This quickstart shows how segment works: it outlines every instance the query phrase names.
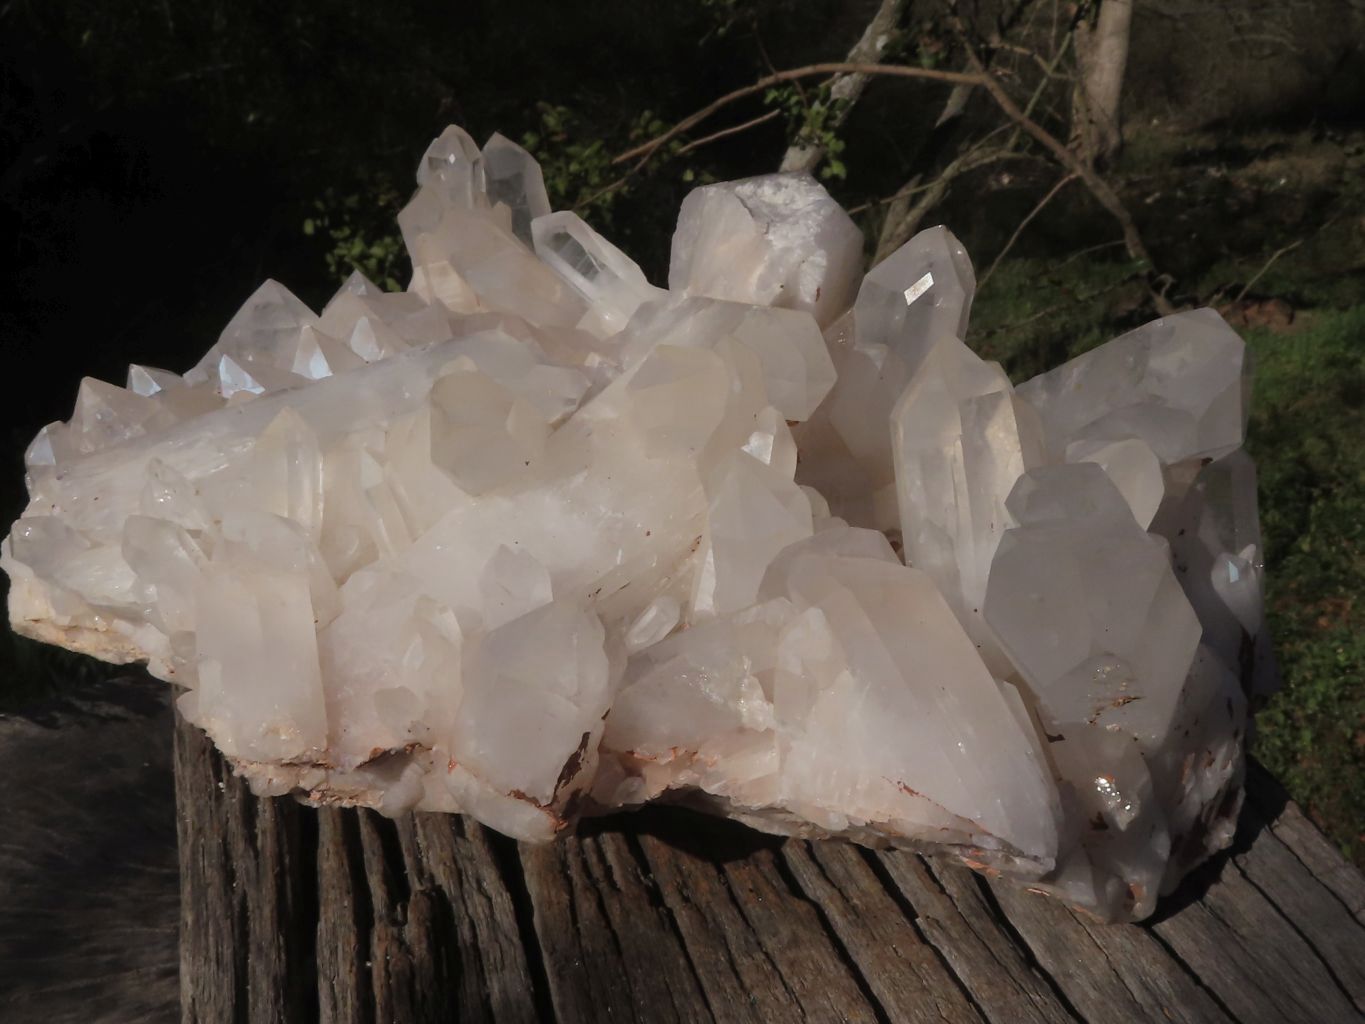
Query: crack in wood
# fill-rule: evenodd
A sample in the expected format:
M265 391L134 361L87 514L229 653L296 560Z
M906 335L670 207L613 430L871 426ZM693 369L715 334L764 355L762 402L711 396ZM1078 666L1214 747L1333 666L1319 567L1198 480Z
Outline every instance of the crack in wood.
M1153 929L1148 929L1147 932L1155 943L1160 946L1173 962L1199 990L1203 992L1233 1024L1244 1024L1241 1020L1214 989L1210 987L1175 952L1169 944Z
M1031 974L1042 982L1051 996L1067 1015L1076 1020L1086 1020L1060 982L1039 960L1033 948L1025 939L1018 926L1010 919L1001 906L992 887L981 876L957 873L963 887L972 889L986 907L992 925L1000 931L1011 949L1021 958ZM956 903L961 897L951 892L945 882L946 872L954 870L925 860L936 880Z

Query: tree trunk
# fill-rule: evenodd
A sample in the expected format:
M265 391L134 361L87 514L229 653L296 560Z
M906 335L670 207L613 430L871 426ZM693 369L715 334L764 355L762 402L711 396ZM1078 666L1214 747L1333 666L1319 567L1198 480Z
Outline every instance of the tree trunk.
M1094 22L1083 20L1076 26L1075 37L1078 71L1073 100L1073 137L1083 158L1090 165L1103 164L1117 154L1122 145L1121 108L1122 86L1128 55L1133 6L1133 0L1101 0Z
M906 0L881 0L877 10L846 57L849 63L879 63L891 39L898 20L906 5ZM866 86L869 75L850 73L835 78L830 90L831 102L838 104L829 127L836 129L841 125ZM786 150L779 169L784 172L812 172L825 156L824 149L820 145L797 140Z

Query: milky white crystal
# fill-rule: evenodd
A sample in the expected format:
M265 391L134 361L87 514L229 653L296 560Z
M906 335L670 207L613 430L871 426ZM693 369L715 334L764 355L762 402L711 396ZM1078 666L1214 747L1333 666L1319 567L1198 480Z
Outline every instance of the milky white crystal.
M26 452L30 504L0 550L16 630L115 662L139 661L182 688L179 704L259 792L380 808L461 811L521 840L548 840L578 815L680 796L763 829L947 852L1109 919L1144 917L1190 867L1229 841L1239 803L1248 689L1274 679L1263 622L1254 468L1242 452L1248 384L1243 343L1210 309L1160 319L1018 387L964 344L975 279L963 246L943 227L922 232L863 278L859 230L811 177L782 174L701 187L683 202L666 290L573 212L552 212L535 160L501 135L482 147L452 126L423 155L416 194L399 217L414 269L407 292L386 294L357 273L316 313L275 282L263 284L186 374L133 365L126 388L86 379L69 422L46 426Z

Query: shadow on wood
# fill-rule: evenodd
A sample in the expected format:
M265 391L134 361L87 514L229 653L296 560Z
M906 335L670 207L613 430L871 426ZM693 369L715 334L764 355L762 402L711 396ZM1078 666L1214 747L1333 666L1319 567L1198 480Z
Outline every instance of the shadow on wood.
M547 846L518 845L463 818L422 813L391 821L370 812L304 809L287 800L257 800L232 776L201 732L177 721L175 751L182 870L181 989L184 1020L471 1021L1057 1021L1314 1022L1359 1019L1365 1003L1365 879L1338 855L1264 772L1253 768L1243 828L1234 849L1200 870L1145 926L1099 926L1047 899L906 852L875 852L844 844L784 841L677 808L655 808L587 823L577 834Z

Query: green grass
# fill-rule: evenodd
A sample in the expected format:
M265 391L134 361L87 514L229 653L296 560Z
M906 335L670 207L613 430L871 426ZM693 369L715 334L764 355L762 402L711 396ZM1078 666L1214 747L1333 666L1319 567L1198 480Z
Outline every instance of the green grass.
M1365 305L1344 311L1320 310L1288 333L1247 332L1258 370L1248 448L1258 461L1262 522L1266 545L1269 619L1285 685L1258 716L1257 753L1308 812L1357 863L1365 863L1365 616L1359 602L1365 594Z
M1021 382L1102 343L1151 316L1146 307L1147 292L1135 265L1127 261L1083 255L1068 263L1034 258L1004 262L979 293L973 307L968 341L977 352L1002 364L1013 381Z

